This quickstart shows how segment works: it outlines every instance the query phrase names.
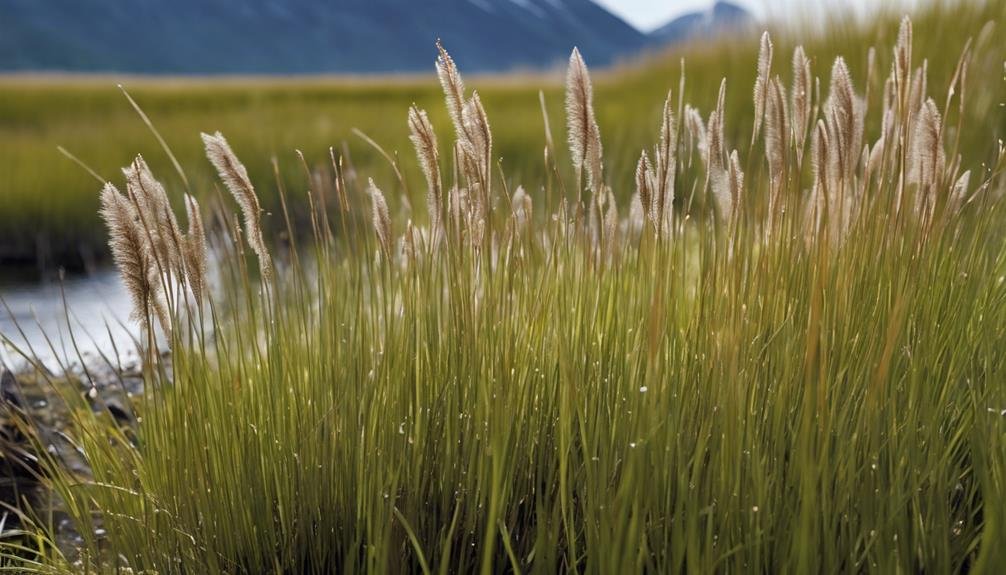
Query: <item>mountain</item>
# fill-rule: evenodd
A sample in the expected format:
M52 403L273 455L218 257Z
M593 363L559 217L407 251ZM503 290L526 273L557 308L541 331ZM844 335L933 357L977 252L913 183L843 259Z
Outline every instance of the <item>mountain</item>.
M673 20L648 34L653 42L664 44L680 42L695 39L712 37L725 32L749 27L754 24L753 16L746 10L734 4L724 1L718 1L708 10L686 14Z
M54 71L171 74L282 74L428 72L433 66L436 39L441 38L461 66L468 71L500 71L551 66L566 59L572 46L579 46L591 65L604 65L636 53L651 44L648 37L589 0L0 0L0 71Z

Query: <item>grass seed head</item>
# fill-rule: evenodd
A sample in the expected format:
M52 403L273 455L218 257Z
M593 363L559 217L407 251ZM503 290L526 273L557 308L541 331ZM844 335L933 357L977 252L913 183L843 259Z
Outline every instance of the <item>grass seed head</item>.
M234 198L242 212L248 244L257 255L263 279L269 282L272 277L272 267L270 254L263 238L261 216L262 212L257 195L245 167L233 152L227 141L219 131L212 135L201 133L207 157L214 166L219 176Z

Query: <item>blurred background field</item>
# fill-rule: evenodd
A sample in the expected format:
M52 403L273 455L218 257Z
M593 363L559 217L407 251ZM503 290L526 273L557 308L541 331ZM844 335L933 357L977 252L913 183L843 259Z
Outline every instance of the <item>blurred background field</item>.
M0 261L5 275L51 275L54 269L92 270L105 261L104 231L97 218L99 183L57 151L61 145L107 180L120 179L119 169L141 152L181 207L181 182L153 137L115 85L121 83L145 111L183 165L196 193L206 198L215 194L210 165L203 158L199 132L222 131L245 161L269 211L277 208L271 158L277 159L281 179L299 212L308 182L294 150L301 150L321 182L330 182L329 146L347 151L358 174L370 176L399 196L389 164L351 130L360 129L391 153L398 153L413 205L421 205L420 174L407 138L406 111L411 102L428 109L438 133L448 134L449 122L439 103L440 94L433 68L436 47L428 45L429 72L404 76L238 77L167 77L94 75L12 74L0 77ZM866 21L832 17L823 35L812 25L761 23L712 40L696 39L622 62L596 76L598 117L602 130L611 185L618 197L628 200L638 150L652 139L667 90L678 91L683 59L686 78L684 100L708 114L721 78L728 77L728 128L733 134L749 133L750 86L754 79L758 30L771 26L776 39L777 71L788 82L790 49L798 42L806 44L815 76L827 77L834 55L845 55L860 91L869 90L870 105L878 107L899 15L894 7ZM1003 70L1006 41L994 23L1002 21L1005 2L936 3L915 17L917 52L927 59L932 86L946 85L969 36L976 42L968 86L967 125L983 127L961 135L968 158L989 158L996 144L990 133L1002 134L1006 125ZM543 90L556 139L563 139L562 71L477 75L470 82L482 96L493 125L497 154L504 162L506 179L513 185L522 184L533 193L542 185L544 133L538 93ZM872 83L866 87L869 49L878 46ZM392 210L405 219L404 205L392 205ZM583 46L585 57L591 64L591 46Z

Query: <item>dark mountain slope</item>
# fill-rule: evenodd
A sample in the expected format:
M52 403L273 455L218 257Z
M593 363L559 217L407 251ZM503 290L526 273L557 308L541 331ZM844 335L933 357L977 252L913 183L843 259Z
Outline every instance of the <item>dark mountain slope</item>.
M57 0L0 0L0 70L106 71L165 74L265 73L269 74L410 72L430 70L434 57L434 40L441 37L463 67L475 71L495 71L526 67L540 68L565 59L572 45L581 46L592 64L605 64L640 51L650 39L589 0Z

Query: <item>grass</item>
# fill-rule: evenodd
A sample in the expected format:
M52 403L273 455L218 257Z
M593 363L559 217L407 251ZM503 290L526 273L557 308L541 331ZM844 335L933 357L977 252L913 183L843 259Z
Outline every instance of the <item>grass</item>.
M798 166L792 139L784 144L782 175L772 178L761 139L749 146L756 40L748 46L719 47L729 79L725 145L739 150L746 183L733 208L718 211L710 195L723 192L717 167L679 133L674 232L661 240L631 217L600 229L584 211L604 195L602 186L581 190L563 152L525 179L537 216L527 224L511 205L518 169L492 175L476 153L455 170L444 145L451 131L443 111L435 115L444 183L484 191L493 203L448 219L444 243L432 244L410 233L404 215L391 218L395 245L381 246L384 221L371 215L375 192L335 174L348 209L306 210L310 231L302 236L280 208L290 245L274 246L275 280L261 282L235 217L230 203L215 202L216 292L200 303L185 298L169 253L155 241L163 232L134 221L148 237L153 281L163 281L171 314L170 356L145 345L145 397L136 401L143 418L135 429L120 429L105 412L78 409L72 432L94 475L78 477L44 456L55 489L84 539L72 553L47 545L43 521L31 545L7 547L11 570L205 572L700 572L1000 572L1005 565L1006 416L1006 306L1001 121L1001 58L993 47L975 44L963 115L945 113L938 139L952 161L958 133L963 162L926 182L929 148L889 148L875 172L858 166L843 178L813 168L858 155L836 146ZM612 188L622 216L629 214L630 178L640 146L628 149L630 138L656 142L662 97L678 76L654 86L655 65L610 77L594 93ZM995 2L956 11L956 23L937 7L916 18L915 64L932 55L930 91L941 111L963 38L1006 5ZM656 95L646 131L627 122L608 139L608 121L645 95ZM925 114L900 103L895 135L923 142ZM807 47L827 97L833 35ZM880 132L881 91L871 89L865 140L873 147ZM707 116L716 103L702 72L686 95ZM384 167L374 177L397 215L405 195ZM523 116L486 97L490 123L505 130ZM895 35L886 21L878 48L878 76L887 77ZM409 192L416 229L424 228L423 185L412 176ZM933 53L930 33L955 30L953 57ZM954 184L963 169L973 170L967 204L955 205ZM787 40L776 42L775 68L789 81ZM865 71L855 49L849 57L858 94L863 94ZM856 200L848 228L835 214L846 193ZM149 343L159 320L143 305L139 315ZM143 215L143 191L133 186L127 203ZM553 105L554 139L562 141L562 119ZM481 149L471 132L458 135L468 150ZM196 161L178 149L185 167Z

